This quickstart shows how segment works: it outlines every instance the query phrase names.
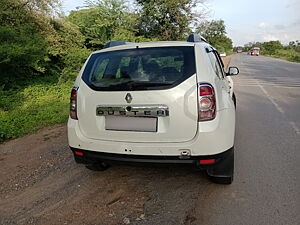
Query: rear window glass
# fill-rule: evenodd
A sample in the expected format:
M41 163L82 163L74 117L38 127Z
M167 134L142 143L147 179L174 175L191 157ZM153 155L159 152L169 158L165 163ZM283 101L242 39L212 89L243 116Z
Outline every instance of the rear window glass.
M119 90L120 91L141 90L164 89L174 87L194 74L195 74L195 66L194 47L157 47L153 48L137 48L100 53L96 53L91 56L84 70L82 79L94 90L113 91Z

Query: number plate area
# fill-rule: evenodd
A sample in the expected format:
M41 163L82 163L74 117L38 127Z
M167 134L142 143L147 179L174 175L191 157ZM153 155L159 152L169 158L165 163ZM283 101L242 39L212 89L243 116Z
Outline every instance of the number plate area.
M97 106L96 113L97 116L105 116L105 130L128 131L153 132L157 132L158 117L165 117L169 116L169 110L167 106L163 105L153 105L149 106Z
M157 132L157 118L149 117L136 117L116 116L106 116L105 119L105 130L126 131L147 132Z

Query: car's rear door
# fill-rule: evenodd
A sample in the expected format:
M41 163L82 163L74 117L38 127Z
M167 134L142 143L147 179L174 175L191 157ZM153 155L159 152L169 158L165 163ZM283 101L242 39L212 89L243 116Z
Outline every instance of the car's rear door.
M92 139L115 141L140 142L184 142L193 139L197 132L198 127L197 96L197 86L194 51L194 47L190 46L186 47L164 47L137 49L131 49L95 55L91 62L87 64L78 93L78 117L80 129L85 136Z

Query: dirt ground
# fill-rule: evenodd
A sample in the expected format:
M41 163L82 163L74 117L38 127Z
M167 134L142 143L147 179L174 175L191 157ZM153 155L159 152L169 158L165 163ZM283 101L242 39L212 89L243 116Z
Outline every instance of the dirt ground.
M185 199L195 199L198 192L197 184L202 181L207 182L205 175L193 168L161 167L140 167L121 165L115 165L105 171L99 172L90 171L83 166L75 163L67 142L66 125L64 124L41 130L35 134L7 142L0 145L0 163L1 167L0 174L0 224L110 224L155 224L160 221L172 224L188 224L194 219L189 215L194 205L193 201L184 202ZM190 191L186 192L188 186Z
M222 60L224 64L225 70L226 72L228 67L232 56L227 56L225 57L221 57Z
M106 171L96 172L88 170L84 166L75 163L67 142L66 125L63 124L41 130L34 134L10 141L0 145L0 224L19 224L39 224L43 225L62 224L112 225L117 224L144 224L148 225L157 224L198 224L205 221L209 209L201 205L201 210L195 219L194 214L195 208L199 207L199 197L203 198L201 202L204 206L205 201L209 201L209 195L211 187L218 189L223 188L208 181L204 173L191 167L166 166L162 167L142 166L114 165Z

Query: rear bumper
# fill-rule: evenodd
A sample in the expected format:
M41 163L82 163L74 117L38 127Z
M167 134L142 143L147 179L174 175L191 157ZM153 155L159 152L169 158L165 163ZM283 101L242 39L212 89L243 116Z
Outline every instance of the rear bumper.
M68 134L69 146L78 149L86 150L94 152L118 154L121 155L141 155L148 156L146 155L161 156L171 156L177 158L180 156L183 151L188 151L191 156L208 155L215 155L221 153L230 148L234 145L235 119L235 111L233 101L232 104L232 108L224 110L218 111L217 116L214 120L202 122L198 124L198 130L195 136L192 140L185 142L162 142L157 134L157 142L132 142L116 141L102 140L87 138L81 130L78 121L76 120L69 119L68 124ZM112 132L112 135L118 135L118 132Z
M213 155L199 156L179 157L181 156L166 156L146 155L118 154L112 153L98 152L79 149L70 147L70 148L73 153L76 163L89 164L100 162L113 163L142 163L165 164L190 164L199 167L207 168L211 166L214 166L220 163L233 154L233 147L221 153ZM207 165L200 165L199 161L204 159L216 159L215 163ZM77 153L80 152L80 155Z

